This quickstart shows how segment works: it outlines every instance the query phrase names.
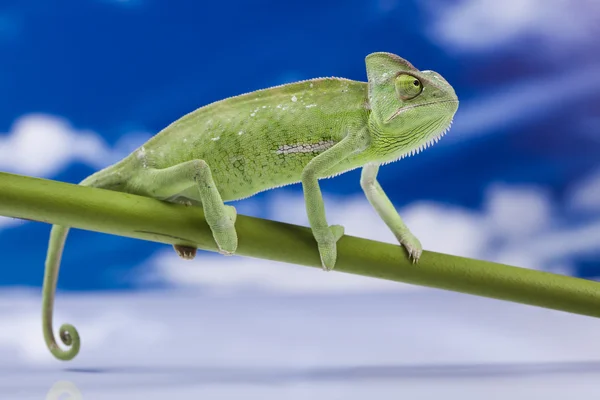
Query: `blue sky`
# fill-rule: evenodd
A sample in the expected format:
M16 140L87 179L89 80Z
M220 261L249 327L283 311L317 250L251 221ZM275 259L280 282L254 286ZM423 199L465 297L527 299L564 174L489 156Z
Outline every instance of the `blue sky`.
M372 51L389 51L407 58L418 68L438 70L455 88L462 102L452 130L440 143L422 154L382 168L379 180L426 249L588 277L600 275L600 147L598 27L593 17L600 10L596 1L582 1L576 9L563 0L421 2L400 0L307 2L163 2L155 0L64 0L52 3L5 1L0 4L0 103L0 170L73 182L123 157L176 118L208 102L259 88L319 76L340 76L365 81L364 57ZM203 253L191 264L176 259L169 247L94 233L73 231L68 241L58 287L71 290L133 289L167 285L194 285L213 291L260 287L264 290L396 290L386 283L336 274L325 277L315 271L249 259L220 257ZM6 264L21 266L0 273L0 286L40 287L48 225L4 219L0 219L0 246ZM330 222L344 224L350 234L391 242L395 240L372 211L360 191L357 171L323 182ZM299 186L260 195L236 204L242 213L307 225Z

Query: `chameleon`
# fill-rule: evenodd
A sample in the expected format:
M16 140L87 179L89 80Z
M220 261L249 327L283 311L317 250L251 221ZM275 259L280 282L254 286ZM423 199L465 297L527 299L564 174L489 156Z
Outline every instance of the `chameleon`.
M392 53L374 52L365 57L367 82L332 77L310 79L272 87L235 96L200 107L171 123L122 160L85 178L80 185L140 195L170 202L201 206L220 253L230 255L235 253L238 241L235 228L236 208L224 202L242 199L263 191L301 182L309 222L320 256L323 269L329 271L334 268L337 254L336 243L345 234L342 225L328 225L319 180L362 167L360 185L367 199L407 252L414 264L422 254L422 245L406 226L376 179L380 166L420 152L436 142L450 129L459 101L452 86L437 72L417 69L408 61ZM80 351L80 336L72 324L62 324L58 334L67 349L58 346L53 330L53 308L61 257L69 227L54 225L51 230L46 260L42 294L42 323L45 342L52 354L59 360L71 360ZM196 248L174 245L176 253L185 260L196 256Z

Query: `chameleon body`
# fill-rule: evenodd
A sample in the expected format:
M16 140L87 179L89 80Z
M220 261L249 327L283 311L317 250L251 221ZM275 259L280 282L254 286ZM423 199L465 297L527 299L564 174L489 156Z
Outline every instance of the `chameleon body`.
M451 85L436 72L418 70L405 60L393 54L379 52L366 56L368 83L338 78L318 78L265 89L222 100L197 109L169 125L123 160L92 175L79 184L146 196L162 200L202 206L208 223L221 253L232 254L236 251L235 208L223 203L251 196L258 192L298 182L302 183L309 220L325 270L332 270L336 260L336 243L345 230L339 225L328 225L318 181L362 166L361 185L369 201L416 263L422 251L421 244L405 225L376 179L379 166L416 153L437 141L449 128L458 106L458 99ZM50 238L43 289L43 327L46 343L54 356L63 360L72 359L80 349L79 335L72 325L64 324L59 331L62 342L71 348L64 350L59 347L54 337L52 326L53 303L61 255L69 227L53 226ZM175 249L182 258L194 258L196 249L175 245Z

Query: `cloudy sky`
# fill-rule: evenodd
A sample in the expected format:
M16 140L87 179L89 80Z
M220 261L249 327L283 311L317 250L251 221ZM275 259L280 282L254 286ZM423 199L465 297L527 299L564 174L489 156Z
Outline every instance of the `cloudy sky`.
M598 1L532 0L401 1L397 0L306 2L181 2L170 4L156 0L63 0L55 4L32 0L0 3L0 138L0 170L74 183L127 155L164 126L191 110L224 97L287 82L321 76L340 76L365 81L364 56L373 51L388 51L409 59L417 68L438 70L455 88L462 103L450 133L429 151L381 168L380 181L407 224L429 250L590 278L600 276L600 61ZM150 309L162 297L147 292L159 286L175 292L171 305L187 315L197 309L189 302L236 298L273 316L281 312L274 304L287 298L301 298L308 310L318 310L318 301L360 304L363 295L377 308L391 298L433 308L419 293L442 295L419 287L259 260L202 253L193 262L180 261L168 246L73 230L67 242L59 283L59 317L81 322L89 354L81 368L107 361L102 355L111 352L108 338L121 333L125 344L120 351L134 350L135 360L152 364L161 358L143 358L142 344L152 345L169 339L170 312L162 307L155 317L135 305L136 298ZM14 327L17 335L0 330L0 355L23 366L54 365L43 347L37 312L49 226L0 217L0 249L3 253L0 288L6 306L0 307L0 325ZM589 346L543 358L557 341L575 337L560 328L566 321L547 313L535 320L555 337L530 353L522 351L541 340L532 332L490 329L451 313L451 304L470 304L463 297L440 297L438 305L449 302L447 314L423 324L417 312L404 315L420 329L446 329L450 344L433 355L413 358L411 362L566 361L581 360ZM329 222L345 225L347 234L394 243L395 239L368 204L358 185L358 170L322 183ZM296 184L235 203L242 214L307 225L301 189ZM304 342L289 329L269 336L274 348L261 343L260 351L229 359L269 365L275 352ZM325 347L307 341L306 353L288 353L292 366L302 366L307 354L316 354L314 365L324 362ZM370 315L334 306L340 321L370 322ZM461 336L474 330L469 343L495 343L478 347L470 359L456 356L465 351ZM311 311L296 322L315 327L328 318L326 312ZM341 348L333 357L338 365L374 363L376 358L344 358ZM261 330L250 321L235 326L263 336L274 319L264 318ZM497 306L477 300L471 315L482 317ZM243 318L244 307L234 313L226 300L216 300L216 309ZM232 335L231 342L245 349L258 344ZM389 334L374 354L380 354L394 340ZM215 328L205 339L210 342L227 330ZM426 349L426 340L414 335L415 348ZM498 306L498 314L517 312L510 306ZM86 318L81 302L95 310ZM383 310L372 319L383 319L392 317ZM588 322L572 321L588 330ZM235 323L225 319L222 328Z

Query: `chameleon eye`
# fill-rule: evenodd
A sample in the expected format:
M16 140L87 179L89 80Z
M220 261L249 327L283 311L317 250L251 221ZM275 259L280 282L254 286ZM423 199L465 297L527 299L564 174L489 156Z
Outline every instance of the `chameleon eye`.
M409 100L414 98L422 92L423 88L421 81L417 78L411 75L406 74L402 74L395 78L395 85L396 91L399 97L403 100Z

